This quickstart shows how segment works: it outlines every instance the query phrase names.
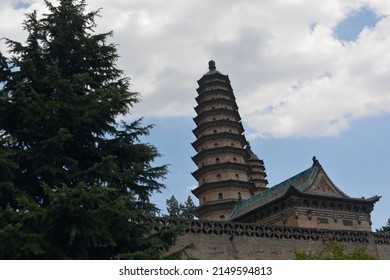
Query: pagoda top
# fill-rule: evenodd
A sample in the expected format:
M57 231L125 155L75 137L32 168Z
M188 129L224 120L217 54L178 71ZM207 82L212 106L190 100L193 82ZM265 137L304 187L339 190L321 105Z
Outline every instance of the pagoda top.
M219 73L217 74L221 74L220 72L216 70L216 64L214 60L210 60L208 64L209 66L209 71L204 75L209 75Z

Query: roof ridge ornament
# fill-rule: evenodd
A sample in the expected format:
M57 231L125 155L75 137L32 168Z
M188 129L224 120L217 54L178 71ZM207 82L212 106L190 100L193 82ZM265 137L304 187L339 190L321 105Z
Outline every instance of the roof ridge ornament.
M317 156L314 156L312 157L313 165L317 165L320 166L319 160L315 157Z

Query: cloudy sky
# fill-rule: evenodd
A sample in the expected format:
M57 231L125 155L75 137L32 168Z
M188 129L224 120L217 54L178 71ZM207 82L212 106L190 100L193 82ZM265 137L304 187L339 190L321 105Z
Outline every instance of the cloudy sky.
M97 18L98 32L114 31L113 42L117 43L120 56L118 66L132 78L133 90L141 92L143 101L135 106L127 119L145 116L145 123L155 123L155 127L146 141L156 145L163 155L155 164L170 163L170 174L166 180L167 190L153 198L160 208L165 208L165 200L173 194L182 202L197 184L190 173L197 168L190 158L195 152L190 144L195 138L192 133L197 81L206 71L209 59L215 60L219 71L230 76L245 129L253 149L265 162L270 187L311 166L311 157L315 154L335 184L348 195L355 197L381 195L382 199L377 203L372 217L374 229L384 225L390 216L390 140L390 4L389 0L239 0L163 0L89 0L88 9L101 9L101 18ZM24 42L26 35L20 26L25 14L32 10L45 11L43 0L0 0L0 36ZM0 51L7 52L2 40Z

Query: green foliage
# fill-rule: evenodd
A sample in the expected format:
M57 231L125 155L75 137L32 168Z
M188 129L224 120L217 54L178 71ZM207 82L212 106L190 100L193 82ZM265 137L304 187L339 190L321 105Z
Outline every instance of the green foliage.
M194 219L195 215L196 206L192 200L191 196L188 196L186 201L185 201L184 205L181 205L181 209L182 217L189 220Z
M176 198L176 197L172 195L171 198L166 200L166 208L169 217L176 217L174 218L180 217L181 213L181 209L180 208L179 203Z
M157 211L156 206L149 201L151 194L165 187L159 182L167 173L167 166L152 166L152 162L160 155L154 146L140 142L139 137L148 134L151 126L142 126L140 119L129 123L117 122L118 117L128 113L131 107L139 101L138 93L130 91L130 80L115 66L118 56L115 45L108 42L113 33L95 34L95 18L100 11L85 13L86 0L60 0L58 7L45 0L49 12L39 18L37 12L28 14L23 26L29 35L25 44L5 39L11 58L0 55L0 259L96 259L133 258L156 259L163 258L179 231L152 233L152 226L144 222L146 217Z
M376 230L378 232L390 232L390 218L389 218L386 224L387 225L382 226L381 228Z
M339 242L330 239L326 239L325 242L324 247L325 248L318 252L295 251L295 259L298 260L373 260L377 258L367 253L364 248L355 248L352 253L349 254L345 252L343 244Z
M168 214L167 216L171 217L182 218L190 220L194 219L195 215L196 206L192 200L191 196L188 196L187 199L184 204L178 202L176 198L172 194L171 198L166 200L166 203L167 207L166 207Z

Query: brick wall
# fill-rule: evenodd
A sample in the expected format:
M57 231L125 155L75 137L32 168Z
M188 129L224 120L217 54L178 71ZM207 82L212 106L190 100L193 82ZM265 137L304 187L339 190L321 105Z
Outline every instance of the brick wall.
M378 257L378 259L390 260L390 234L382 234L369 232L355 231L341 231L314 229L308 229L285 227L280 227L264 226L251 224L224 222L196 221L189 221L177 219L167 219L157 218L155 229L160 230L180 225L186 227L186 233L178 239L177 243L171 251L175 251L189 244L194 244L194 248L187 251L192 258L203 259L264 259L283 260L294 259L295 251L300 250L316 252L323 249L325 239L332 238L341 242L344 246L346 252L351 252L356 248L364 248L371 255Z

